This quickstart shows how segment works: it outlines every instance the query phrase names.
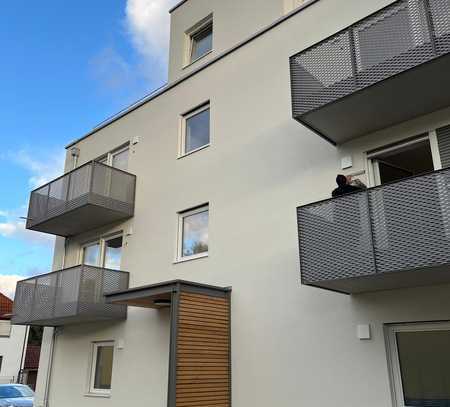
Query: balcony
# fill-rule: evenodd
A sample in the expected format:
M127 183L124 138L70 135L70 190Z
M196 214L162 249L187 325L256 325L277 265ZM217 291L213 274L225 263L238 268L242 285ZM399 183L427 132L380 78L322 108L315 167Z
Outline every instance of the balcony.
M399 288L450 283L450 168L435 172L402 180L359 192L302 206L297 208L301 273L302 283L335 291L351 294Z
M90 162L33 191L31 195L26 228L32 230L67 237L75 235L118 221L124 220L133 216L134 212L136 177L121 170L96 162Z
M119 290L128 289L129 273L83 265L39 276L18 282L14 302L12 323L23 325L52 326L60 326L83 323L126 319L126 305L120 305L106 304L104 295Z
M450 5L448 1L438 0L400 0L290 58L293 117L332 143L340 144L352 139L446 107L450 105L450 93L441 91L450 87Z

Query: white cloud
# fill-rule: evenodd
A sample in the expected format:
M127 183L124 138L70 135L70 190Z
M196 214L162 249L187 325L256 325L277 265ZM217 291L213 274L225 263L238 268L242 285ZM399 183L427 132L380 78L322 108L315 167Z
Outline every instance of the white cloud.
M16 288L16 283L21 280L22 280L27 277L17 275L0 275L0 292L13 300Z
M10 152L6 155L10 160L22 167L30 173L29 183L32 188L38 187L63 174L65 156L64 152L58 151L40 159L38 159L27 150L20 150L16 152Z
M126 25L134 46L140 54L150 62L156 63L165 66L167 60L169 40L170 17L168 12L170 8L176 4L180 0L127 0L126 9Z
M32 244L44 245L46 246L53 245L54 241L54 237L50 235L45 234L27 230L25 227L25 221L20 220L16 220L10 216L1 216L4 220L4 222L0 222L0 236L6 238L10 238L22 240Z

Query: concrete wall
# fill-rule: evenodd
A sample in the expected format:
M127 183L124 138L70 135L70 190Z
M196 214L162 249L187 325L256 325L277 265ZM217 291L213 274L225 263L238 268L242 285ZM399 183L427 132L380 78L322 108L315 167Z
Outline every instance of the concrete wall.
M3 358L3 360L0 372L0 383L10 382L11 379L17 379L21 366L22 351L27 330L25 326L12 325L10 337L0 337L0 354Z
M313 407L328 405L343 407L375 407L392 405L383 327L385 323L450 319L449 286L399 290L351 297L300 285L295 207L330 196L343 153L354 157L354 170L364 167L364 152L387 141L413 135L437 123L450 122L450 111L442 111L335 148L291 118L289 69L288 57L391 2L387 0L361 1L322 0L305 9L276 28L169 91L79 143L81 164L137 136L141 139L130 155L129 171L137 175L136 216L124 225L115 225L107 230L134 228L124 247L123 269L131 273L131 287L178 278L232 287L233 402L235 407L256 405L262 407L302 405ZM166 404L168 353L168 315L157 311L130 308L128 321L109 325L87 325L64 329L57 341L50 396L51 406L74 407L100 405L119 407L134 402L161 407ZM209 257L175 264L177 212L206 202L210 204ZM91 341L99 340L122 340L126 343L124 350L116 350L111 398L94 399L85 395ZM211 147L177 160L180 114L208 99L211 104ZM190 1L174 13L180 13L187 7L192 7L192 15L186 10L186 24L180 24L179 34L189 22L209 13L209 2ZM372 325L373 339L361 342L356 336L356 326L363 323ZM85 237L79 237L70 243L65 266L76 263L79 244ZM172 64L178 65L175 45L172 51ZM55 265L62 260L60 248L55 257ZM172 77L178 76L173 67Z

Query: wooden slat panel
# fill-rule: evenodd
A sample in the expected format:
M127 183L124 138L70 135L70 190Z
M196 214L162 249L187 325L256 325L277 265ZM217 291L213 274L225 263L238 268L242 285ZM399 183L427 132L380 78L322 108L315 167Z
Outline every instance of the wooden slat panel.
M177 374L176 407L231 407L230 385L231 381L230 368L230 331L229 298L215 297L201 294L181 292L180 297L178 321L177 350Z

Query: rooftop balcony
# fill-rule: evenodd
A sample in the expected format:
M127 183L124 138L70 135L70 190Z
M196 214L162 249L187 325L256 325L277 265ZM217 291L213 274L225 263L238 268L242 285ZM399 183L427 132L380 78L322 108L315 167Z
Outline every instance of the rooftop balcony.
M450 169L446 169L406 179L366 190L302 206L297 209L298 220L300 259L302 283L349 294L400 288L450 283Z
M52 326L60 326L83 323L126 319L126 305L106 304L104 295L120 290L128 289L129 273L83 265L39 276L18 282L14 302L12 323L23 325Z
M357 137L441 109L450 105L450 93L441 91L450 87L450 2L442 0L399 0L290 58L293 117L334 144L340 144Z
M136 177L124 171L96 162L89 162L35 190L31 194L27 224L27 229L66 237L85 232L117 221L124 220L133 216L134 212Z

